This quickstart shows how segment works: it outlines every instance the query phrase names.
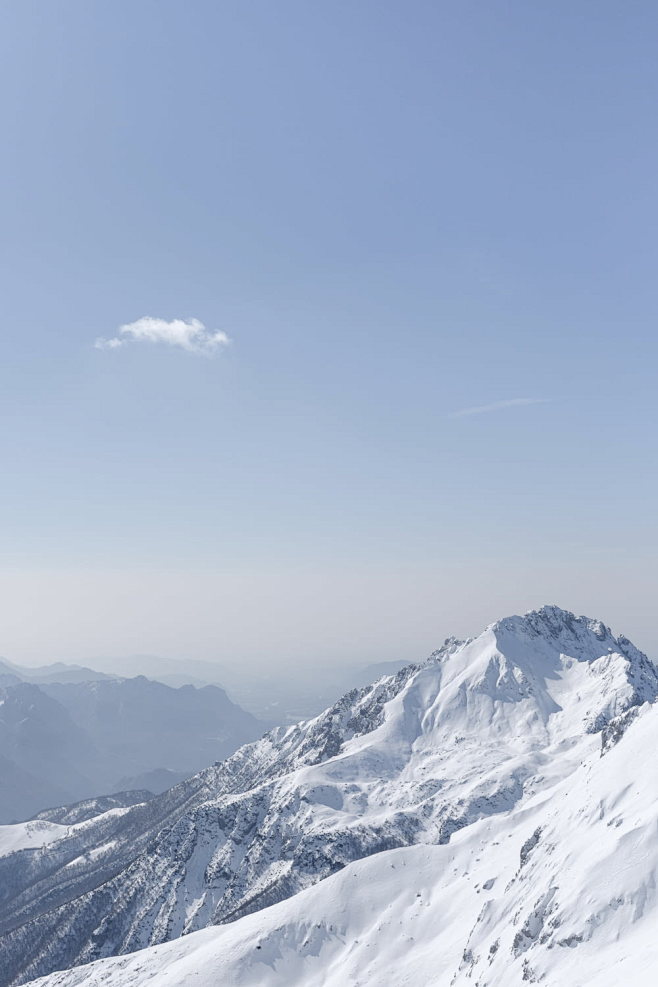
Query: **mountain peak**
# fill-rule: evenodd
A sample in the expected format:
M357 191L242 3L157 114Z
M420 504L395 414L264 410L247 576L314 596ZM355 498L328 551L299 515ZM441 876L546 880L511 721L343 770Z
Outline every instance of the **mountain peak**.
M505 617L491 624L487 629L499 637L510 635L531 641L540 637L548 644L561 648L562 652L580 660L596 660L606 653L619 653L633 663L650 661L625 635L614 636L610 628L599 619L576 615L555 605L547 605L538 609L529 611L522 616L516 615Z
M554 604L549 604L536 609L525 612L522 616L514 615L502 618L493 624L492 628L502 627L509 628L521 626L532 634L554 638L566 634L578 636L585 634L592 634L598 641L604 641L607 637L612 638L612 634L609 628L600 620L581 615L579 616Z

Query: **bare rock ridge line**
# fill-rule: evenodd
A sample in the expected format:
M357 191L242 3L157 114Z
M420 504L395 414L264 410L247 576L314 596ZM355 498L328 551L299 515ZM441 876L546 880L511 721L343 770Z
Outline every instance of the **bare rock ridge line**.
M522 616L502 619L471 640L448 639L428 660L349 693L320 715L291 727L280 727L154 799L114 808L70 825L62 840L0 856L0 987L18 985L53 971L169 942L221 924L234 937L271 913L292 915L298 898L318 903L324 887L348 887L354 866L373 874L389 860L387 876L403 858L414 873L422 854L431 873L439 854L454 860L471 833L485 834L481 855L507 869L505 826L516 834L518 818L536 820L515 849L514 869L507 882L528 916L518 928L497 916L501 943L514 926L506 960L531 965L528 958L548 930L561 897L551 886L529 904L525 872L534 867L553 822L546 808L564 787L570 793L585 764L600 764L595 773L603 778L629 737L645 730L646 712L658 694L657 668L625 636L615 637L604 624L551 606ZM474 942L488 940L487 967L495 972L499 947L489 940L489 919L473 917L471 941L454 973L456 983L482 962ZM493 894L502 883L493 873L482 876L479 893Z

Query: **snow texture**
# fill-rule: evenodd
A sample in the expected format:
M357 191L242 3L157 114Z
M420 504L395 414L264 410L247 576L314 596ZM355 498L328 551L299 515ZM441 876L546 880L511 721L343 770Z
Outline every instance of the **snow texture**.
M3 984L19 984L45 973L39 987L136 987L156 983L165 987L303 987L431 985L489 987L530 983L614 987L621 983L654 984L658 961L656 886L658 866L658 766L653 755L658 739L658 672L625 637L615 638L605 625L548 606L529 615L503 619L469 642L450 640L426 662L349 694L320 716L291 728L277 730L154 800L91 818L43 849L26 849L0 859L0 948L5 959ZM93 960L100 961L62 973L52 972Z

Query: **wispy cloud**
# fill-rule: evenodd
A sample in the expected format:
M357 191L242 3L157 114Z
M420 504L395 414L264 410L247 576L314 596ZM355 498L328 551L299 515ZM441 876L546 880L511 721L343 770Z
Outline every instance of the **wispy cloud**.
M455 418L486 414L513 407L518 407L546 403L550 399L540 398L512 398L491 403L484 405L465 408L451 413L448 417Z
M214 331L207 329L203 323L196 319L184 320L180 319L168 320L146 316L131 323L119 326L116 336L109 338L98 338L95 342L95 347L102 350L111 350L138 343L161 344L178 347L191 353L208 356L230 344L229 336L224 331Z

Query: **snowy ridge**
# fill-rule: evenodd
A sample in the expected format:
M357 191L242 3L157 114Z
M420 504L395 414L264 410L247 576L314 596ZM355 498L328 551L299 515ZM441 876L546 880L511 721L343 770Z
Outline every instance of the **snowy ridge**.
M301 953L298 933L283 942L271 923L299 923L308 910L329 915L350 911L351 881L365 881L382 888L372 903L405 901L409 888L394 873L400 860L417 881L425 869L435 875L425 893L440 912L449 914L466 893L464 847L485 861L492 874L481 878L480 893L497 867L509 888L504 902L516 895L530 917L517 930L506 907L497 920L500 934L487 966L493 978L479 983L513 983L496 979L496 951L512 935L505 962L522 966L523 943L539 941L560 900L551 883L540 903L527 900L540 884L517 875L522 845L528 861L553 858L546 827L562 825L556 807L571 799L575 819L582 816L583 772L588 764L602 790L619 784L614 765L633 738L656 723L655 710L643 711L658 695L658 674L653 664L623 637L615 638L605 625L551 607L494 623L477 638L462 643L451 639L423 665L410 667L363 690L353 691L320 716L291 728L281 728L146 805L128 808L109 838L106 825L89 820L82 854L78 836L12 857L26 857L0 876L11 884L11 894L0 897L1 948L8 961L5 984L18 984L48 971L186 936L183 940L140 956L186 957L199 948L243 958L219 968L226 983L312 984L310 968L295 966ZM446 985L477 965L468 959L490 922L473 915L470 902L452 930L468 924L463 967L452 963L449 979L408 980ZM275 942L270 980L246 944L258 929L271 929ZM333 950L331 962L341 964L347 938L326 931L321 935L309 932L315 956ZM50 979L47 985L93 983L82 970ZM331 983L404 983L385 979L383 966L378 979L346 978ZM228 926L187 938L186 934L226 921ZM137 961L123 959L115 969L135 970ZM453 879L445 877L446 860L455 859ZM114 979L112 983L141 984L142 979ZM501 847L514 847L513 860Z
M530 982L552 987L617 987L621 984L653 985L658 964L657 913L658 857L655 822L658 763L646 754L658 740L658 709L642 710L637 722L608 757L591 756L548 796L538 792L510 814L487 816L457 834L448 844L405 847L361 860L294 897L234 923L210 929L124 957L109 959L35 982L41 987L140 987L157 982L158 987L224 987L402 987L521 987ZM639 765L633 784L628 784L628 763Z
M41 811L35 816L35 820L46 820L50 822L67 825L72 825L105 813L114 808L125 808L145 802L154 797L152 792L145 790L131 790L116 793L112 795L88 799L66 806L61 806Z

